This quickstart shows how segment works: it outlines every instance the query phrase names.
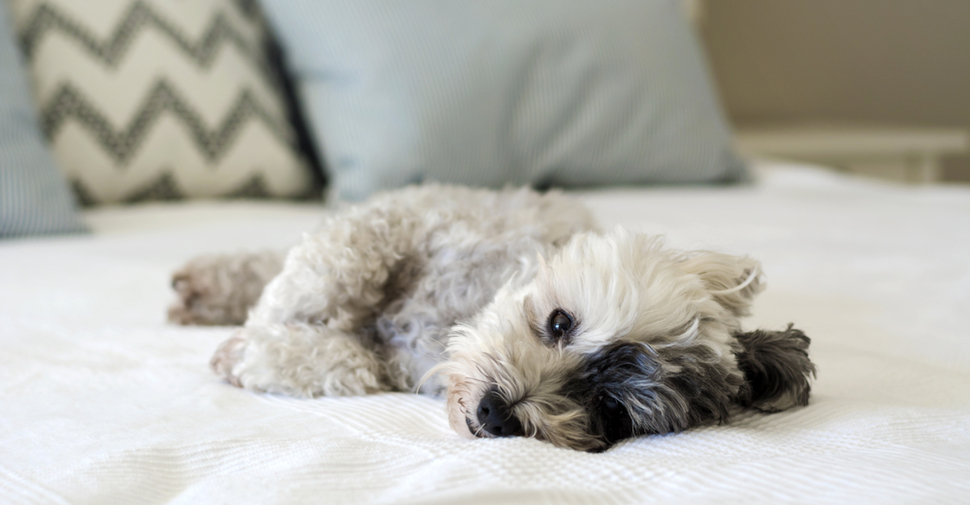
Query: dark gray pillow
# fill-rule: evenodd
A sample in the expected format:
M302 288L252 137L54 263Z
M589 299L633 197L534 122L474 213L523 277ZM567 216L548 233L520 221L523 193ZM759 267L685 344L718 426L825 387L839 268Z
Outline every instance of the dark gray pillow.
M345 199L360 199L375 191L427 179L496 187L508 184L575 186L639 183L702 183L740 180L746 169L732 151L730 135L713 91L698 42L675 0L396 0L266 0L262 1L287 49L317 138L325 152L336 192Z
M86 229L77 215L69 188L42 139L28 91L26 79L4 2L0 2L0 238L25 235L80 232Z

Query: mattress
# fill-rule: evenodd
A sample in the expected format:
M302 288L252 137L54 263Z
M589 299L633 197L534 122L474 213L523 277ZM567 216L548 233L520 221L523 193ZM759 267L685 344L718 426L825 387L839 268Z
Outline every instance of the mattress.
M317 224L324 210L309 204L206 202L105 208L85 213L94 235L2 242L0 251L0 503L437 503L697 503L766 502L967 503L970 485L970 187L907 187L855 179L812 168L778 163L760 163L758 183L737 187L607 189L578 193L604 224L666 235L670 245L752 255L762 261L769 281L745 326L779 328L792 321L812 338L811 354L819 369L809 406L775 414L747 412L722 425L625 441L601 455L575 452L529 438L466 440L449 429L442 400L402 393L305 400L248 392L223 384L206 366L210 354L233 329L180 327L165 323L170 272L193 254L286 247Z

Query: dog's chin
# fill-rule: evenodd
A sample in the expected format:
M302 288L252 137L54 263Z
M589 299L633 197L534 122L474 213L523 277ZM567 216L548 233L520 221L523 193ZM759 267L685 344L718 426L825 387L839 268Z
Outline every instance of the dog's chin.
M496 438L492 435L486 431L482 429L481 425L476 422L470 417L466 417L465 420L467 429L470 434L471 438Z
M481 431L479 427L473 423L471 419L463 414L456 415L449 412L449 419L451 426L457 434L465 438L473 439L477 437L475 433Z
M468 413L469 406L473 405L465 388L455 387L460 382L453 376L449 378L449 386L447 396L447 411L450 425L456 433L466 438L476 438L474 433L482 431L473 421Z

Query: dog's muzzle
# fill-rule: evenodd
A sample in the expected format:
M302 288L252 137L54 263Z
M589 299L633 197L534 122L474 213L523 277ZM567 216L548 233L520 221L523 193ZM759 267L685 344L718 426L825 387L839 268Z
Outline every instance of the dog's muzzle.
M478 422L482 430L494 437L502 437L519 436L523 434L522 424L514 415L510 404L494 387L484 395L479 403L476 414Z

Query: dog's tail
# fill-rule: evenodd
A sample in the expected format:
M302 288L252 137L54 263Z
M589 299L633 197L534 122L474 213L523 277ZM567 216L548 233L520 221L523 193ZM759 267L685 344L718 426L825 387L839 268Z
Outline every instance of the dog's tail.
M808 404L810 389L810 381L816 374L816 368L807 355L810 340L801 330L795 329L790 323L786 330L776 332L760 330L735 334L741 348L736 354L738 365L745 377L746 383L739 395L739 401L743 406L771 412L784 410L796 406L803 406Z

